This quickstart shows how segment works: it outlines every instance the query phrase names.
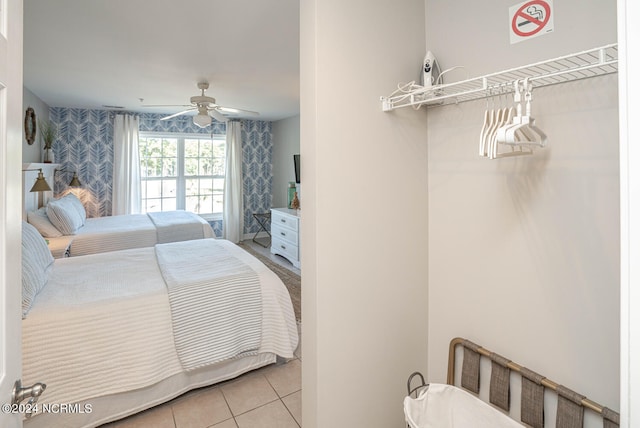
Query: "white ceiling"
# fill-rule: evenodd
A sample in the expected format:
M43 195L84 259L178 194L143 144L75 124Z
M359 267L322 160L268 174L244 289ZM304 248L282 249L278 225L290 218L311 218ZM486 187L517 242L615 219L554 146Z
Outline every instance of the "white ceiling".
M257 111L261 116L250 118L273 121L299 114L299 0L24 0L24 86L51 107L68 107L103 109L107 106L120 106L129 111L165 113L176 113L184 108L142 108L141 104L189 104L189 97L200 94L196 83L206 79L211 85L206 95L215 97L220 106Z

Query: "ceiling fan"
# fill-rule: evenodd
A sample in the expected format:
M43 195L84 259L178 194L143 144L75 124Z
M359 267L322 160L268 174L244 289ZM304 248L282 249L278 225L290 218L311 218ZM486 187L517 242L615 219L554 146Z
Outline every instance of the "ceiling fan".
M259 113L252 111L220 106L217 104L215 98L211 97L205 95L205 91L209 88L209 82L203 81L196 84L201 91L201 95L191 96L189 105L173 105L175 106L190 107L187 109L179 112L162 118L159 120L166 120L195 111L198 113L193 117L194 124L202 128L212 124L211 116L220 122L225 122L229 119L222 113L233 114L239 114L257 116ZM148 105L144 107L167 107L167 105Z

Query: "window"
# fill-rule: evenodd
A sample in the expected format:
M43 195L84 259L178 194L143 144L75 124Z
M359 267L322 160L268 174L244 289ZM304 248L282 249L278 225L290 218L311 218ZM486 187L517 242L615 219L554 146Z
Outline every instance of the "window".
M182 209L194 212L210 219L219 217L223 210L225 162L225 136L204 137L199 135L163 134L141 133L139 142L141 169L142 199L142 213Z

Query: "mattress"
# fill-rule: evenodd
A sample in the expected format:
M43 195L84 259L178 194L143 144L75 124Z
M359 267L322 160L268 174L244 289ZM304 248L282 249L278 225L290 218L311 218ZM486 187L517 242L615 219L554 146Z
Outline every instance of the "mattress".
M137 214L101 217L95 218L87 218L84 226L79 229L73 237L73 241L70 250L70 256L77 256L135 248L150 247L160 242L170 242L198 238L215 238L212 228L204 219L197 215L186 211L175 211L175 215L180 214L183 224L174 221L172 228L165 225L160 229L160 239L158 238L159 230L149 215L145 214ZM185 230L185 224L188 220L191 226L198 225L201 232L199 236L189 233L181 239L179 233Z
M48 283L38 295L28 316L23 321L23 384L43 382L48 386L38 402L52 404L90 402L92 398L115 396L139 389L149 388L184 374L174 343L169 299L165 283L157 263L154 247L149 247L56 260ZM259 277L262 293L262 336L258 355L278 355L284 358L292 358L298 341L297 329L289 294L279 278L258 260L229 241L208 239L251 267ZM216 270L216 263L211 263L211 268Z
M78 408L85 409L91 407L91 412L72 412L44 413L32 418L23 420L23 428L94 428L106 423L129 416L168 401L192 389L203 387L228 380L242 374L276 362L275 354L262 353L255 356L250 356L203 368L193 372L182 372L148 387L116 394L102 396L78 403Z

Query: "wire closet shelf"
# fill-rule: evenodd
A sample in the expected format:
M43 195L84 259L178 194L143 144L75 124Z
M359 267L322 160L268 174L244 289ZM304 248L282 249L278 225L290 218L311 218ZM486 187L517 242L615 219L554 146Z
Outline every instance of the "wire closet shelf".
M513 82L527 78L534 88L614 73L618 72L618 50L617 43L601 47L499 72L451 83L435 85L430 87L423 87L412 82L402 85L388 97L381 97L383 112L410 106L417 108L424 105L428 107L442 106L467 101L485 98L497 93L504 93L513 90Z

